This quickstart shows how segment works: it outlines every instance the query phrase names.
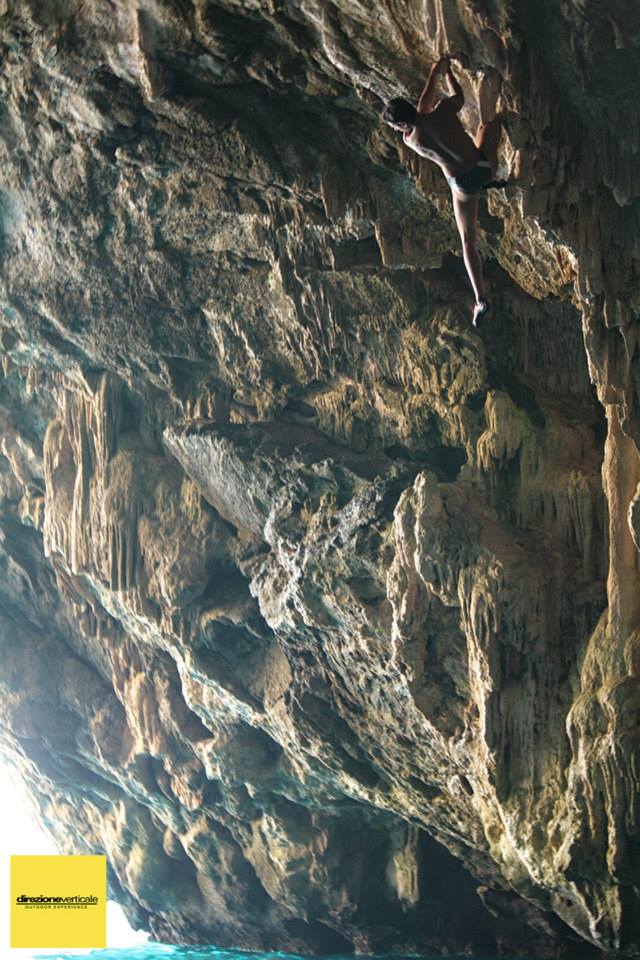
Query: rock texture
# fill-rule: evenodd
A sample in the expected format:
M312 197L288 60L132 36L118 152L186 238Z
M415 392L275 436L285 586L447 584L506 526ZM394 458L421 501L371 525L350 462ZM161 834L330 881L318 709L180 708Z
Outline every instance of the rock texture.
M433 0L0 0L0 316L4 376L0 384L0 715L3 749L19 767L62 851L107 851L111 889L132 920L163 940L310 952L453 951L640 957L638 759L640 611L639 309L640 125L637 109L640 19L634 2ZM384 97L418 96L429 62L447 50L455 53L470 128L499 108L509 119L500 157L512 184L483 203L480 240L494 309L479 334L468 325L471 302L446 185L437 170L417 160L377 118Z

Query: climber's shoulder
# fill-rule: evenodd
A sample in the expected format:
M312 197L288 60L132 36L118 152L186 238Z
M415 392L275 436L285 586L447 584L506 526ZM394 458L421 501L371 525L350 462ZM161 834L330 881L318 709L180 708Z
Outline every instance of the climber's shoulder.
M439 101L430 115L433 121L438 122L438 121L451 122L452 118L458 121L458 114L460 107L458 98L454 96L444 98Z

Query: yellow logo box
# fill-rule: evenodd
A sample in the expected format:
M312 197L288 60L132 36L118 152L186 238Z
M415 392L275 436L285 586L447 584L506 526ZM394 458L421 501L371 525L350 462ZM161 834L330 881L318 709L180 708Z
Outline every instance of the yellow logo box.
M106 947L106 859L105 855L79 856L49 855L45 856L11 856L11 948L36 947L53 948Z

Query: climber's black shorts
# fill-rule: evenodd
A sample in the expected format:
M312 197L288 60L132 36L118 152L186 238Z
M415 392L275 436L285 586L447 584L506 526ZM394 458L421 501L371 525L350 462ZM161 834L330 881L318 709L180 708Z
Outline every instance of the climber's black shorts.
M468 195L472 195L480 191L492 178L491 166L484 153L480 151L482 159L478 161L474 167L457 177L451 178L446 178L451 187L455 188L459 191Z

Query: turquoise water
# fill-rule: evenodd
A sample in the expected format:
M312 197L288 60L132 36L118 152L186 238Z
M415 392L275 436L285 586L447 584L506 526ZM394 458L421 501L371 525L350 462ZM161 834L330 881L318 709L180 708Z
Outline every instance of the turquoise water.
M146 943L140 946L123 948L110 948L91 951L83 955L86 960L318 960L318 957L308 958L289 953L281 952L263 953L248 951L220 949L213 946L207 947L178 947L152 943ZM34 953L38 960L78 960L78 956L62 952ZM375 957L358 957L357 960L417 960L419 955L382 955ZM323 957L322 960L354 960L353 955L345 956L336 955L332 957ZM420 956L419 960L441 960L443 959ZM496 958L485 957L474 960L496 960ZM469 960L468 956L458 960ZM447 960L457 960L454 956Z
M223 960L319 960L319 957L307 958L290 953L280 952L265 953L217 948L213 946L179 947L153 943L146 943L135 947L99 949L82 954L86 960L170 960ZM78 960L77 955L73 956L63 952L43 953L33 954L40 960ZM325 957L321 960L354 960L353 955ZM408 955L396 955L392 958L388 955L384 960L410 960ZM359 957L358 960L383 960L382 958L369 958ZM431 960L426 957L421 957L420 960ZM447 960L456 960L451 957Z
M319 957L308 958L290 953L280 952L263 953L250 951L223 949L212 946L179 947L155 943L147 943L133 947L98 949L82 954L84 960L319 960ZM33 953L36 960L78 960L78 955L55 951L44 953ZM357 958L357 960L411 960L416 960L415 955L390 955L383 957ZM323 956L321 960L354 960L353 955L336 956ZM431 960L427 956L419 960ZM456 960L452 956L447 960Z

